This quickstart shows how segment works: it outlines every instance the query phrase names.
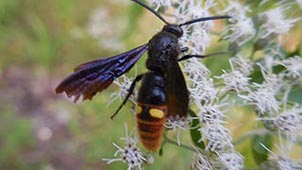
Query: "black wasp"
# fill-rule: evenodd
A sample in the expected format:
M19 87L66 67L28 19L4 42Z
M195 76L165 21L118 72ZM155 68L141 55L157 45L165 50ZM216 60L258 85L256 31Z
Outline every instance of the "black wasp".
M60 93L65 92L70 97L75 96L74 101L77 101L82 94L83 100L92 98L96 93L105 89L117 78L129 70L146 51L148 51L148 57L146 62L146 66L149 72L138 75L132 83L126 98L117 110L112 117L114 117L126 102L133 92L135 86L138 81L142 80L142 84L139 90L137 101L137 122L139 134L141 141L146 148L151 151L156 151L160 145L162 134L167 117L186 117L188 109L189 96L184 77L178 64L179 61L194 57L201 58L206 57L201 55L186 55L180 58L180 54L188 50L187 47L181 48L178 43L178 40L183 34L182 26L209 20L222 19L231 18L228 16L217 16L200 18L179 24L170 24L161 16L148 6L138 0L132 0L151 12L166 24L161 31L154 35L148 43L121 54L111 57L103 59L103 58L88 62L80 65L75 68L75 72L70 75L58 85L55 92Z

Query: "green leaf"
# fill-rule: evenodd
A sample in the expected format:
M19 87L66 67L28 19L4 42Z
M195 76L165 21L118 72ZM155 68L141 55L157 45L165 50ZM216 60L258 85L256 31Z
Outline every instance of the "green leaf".
M195 146L199 147L201 149L205 149L205 146L203 142L199 142L199 141L201 138L202 137L200 132L199 130L200 126L200 122L199 119L193 119L193 120L190 126L190 135L193 142ZM194 111L190 110L189 111L189 115L194 118L197 118L197 116Z
M252 147L252 152L255 162L259 165L264 162L268 160L269 152L267 149L271 149L272 145L272 136L269 134L258 135L260 134L253 136L251 143ZM263 147L264 145L266 148Z
M302 104L302 94L301 96L302 92L302 87L300 86L296 86L298 87L293 87L290 92L288 96L288 102L290 102Z
M258 68L254 70L254 72L250 75L251 79L251 82L259 83L259 84L263 82L264 78L263 77L260 68L259 70L259 66Z

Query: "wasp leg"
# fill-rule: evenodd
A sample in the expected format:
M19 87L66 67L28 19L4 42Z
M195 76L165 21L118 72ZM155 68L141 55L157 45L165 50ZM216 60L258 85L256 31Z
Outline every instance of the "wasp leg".
M178 61L181 61L186 60L192 58L204 58L216 55L226 54L228 52L217 52L219 53L215 53L204 55L186 55L178 59Z
M137 76L133 81L129 89L128 88L128 93L122 103L119 107L111 117L112 120L118 113L125 104L133 92L135 87L136 83L141 80L144 74L141 74Z

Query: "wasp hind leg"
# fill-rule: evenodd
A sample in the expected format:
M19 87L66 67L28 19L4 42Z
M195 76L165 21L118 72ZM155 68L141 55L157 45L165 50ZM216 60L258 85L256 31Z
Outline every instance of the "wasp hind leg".
M126 103L129 98L133 92L135 87L136 83L141 80L144 74L141 74L137 76L133 81L129 89L128 88L128 93L122 103L119 107L111 117L112 120L118 113Z

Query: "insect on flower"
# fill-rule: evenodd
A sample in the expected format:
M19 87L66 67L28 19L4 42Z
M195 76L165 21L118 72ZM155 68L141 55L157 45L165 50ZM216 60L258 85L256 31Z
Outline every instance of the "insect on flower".
M220 19L227 19L231 17L227 16L218 16L199 18L179 24L170 24L160 15L151 8L138 0L131 0L140 5L151 12L166 24L161 31L154 35L148 43L121 54L112 57L99 59L82 64L76 67L75 72L70 75L58 85L55 92L60 93L65 92L68 97L74 97L75 102L83 95L83 100L90 99L97 93L105 89L112 83L114 79L119 77L129 70L147 50L148 56L146 63L146 67L150 70L146 73L140 74L134 79L124 100L118 109L111 117L112 118L116 115L127 101L133 92L137 82L142 80L142 84L138 94L137 103L137 119L138 131L141 141L147 150L156 151L161 144L162 134L167 117L186 117L188 109L189 96L184 77L177 62L195 57L196 58L203 58L207 55L185 55L179 58L180 53L188 51L188 47L181 48L178 43L178 39L183 35L183 31L182 27L191 24L204 21Z

